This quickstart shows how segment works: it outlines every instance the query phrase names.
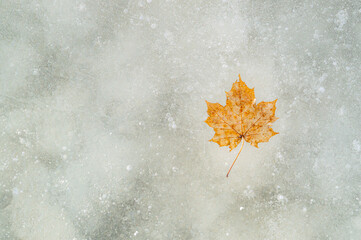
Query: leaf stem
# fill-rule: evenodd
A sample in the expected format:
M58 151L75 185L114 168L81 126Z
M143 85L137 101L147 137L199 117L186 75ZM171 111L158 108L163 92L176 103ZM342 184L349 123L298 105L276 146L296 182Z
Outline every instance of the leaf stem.
M232 164L226 176L227 177L228 177L231 170L237 159L243 148L244 142L244 137L242 137L242 141L241 148L235 159Z

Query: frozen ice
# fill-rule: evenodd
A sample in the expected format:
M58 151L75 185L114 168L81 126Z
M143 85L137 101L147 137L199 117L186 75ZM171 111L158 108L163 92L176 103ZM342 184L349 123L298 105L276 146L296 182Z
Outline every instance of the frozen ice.
M159 239L228 239L232 240L247 239L360 239L361 233L361 68L361 4L360 0L342 1L307 0L303 1L219 0L209 1L94 0L24 1L1 0L0 8L0 240L35 240L76 239L80 240ZM229 91L238 74L255 92L258 102L278 99L274 131L281 133L255 148L246 143L229 177L225 176L239 149L230 152L209 141L215 132L203 122L207 117L205 100L225 104L225 91Z
M352 141L353 150L357 152L360 152L361 150L361 145L359 140L355 139Z
M337 30L342 30L344 25L347 23L348 19L348 15L346 10L340 10L336 15L335 23L337 24Z

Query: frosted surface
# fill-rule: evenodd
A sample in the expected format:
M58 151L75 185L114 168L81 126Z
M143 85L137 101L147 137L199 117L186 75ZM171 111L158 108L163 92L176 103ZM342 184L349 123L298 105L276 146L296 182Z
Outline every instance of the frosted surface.
M162 1L150 0L124 1L46 0L40 1L0 0L0 240L49 240L198 239L202 240L215 239L276 239L360 239L361 233L361 45L361 1L302 1ZM247 143L228 180L225 175L239 148L231 152L209 141L214 131L203 122L207 118L205 101L225 103L225 91L229 91L239 72L249 87L255 87L257 101L269 101L278 98L276 115L280 118L274 125L274 130L281 133L256 149Z

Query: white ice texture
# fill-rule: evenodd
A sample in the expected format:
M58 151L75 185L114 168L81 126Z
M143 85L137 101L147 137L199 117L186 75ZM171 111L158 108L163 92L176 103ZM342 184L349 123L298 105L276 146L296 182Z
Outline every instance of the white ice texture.
M122 240L126 239L163 240L264 239L273 240L294 239L360 239L361 233L361 5L360 0L348 1L307 0L303 1L215 0L206 1L146 0L125 1L117 0L42 0L0 0L0 240ZM229 91L239 72L248 86L255 89L257 101L271 101L278 98L274 130L280 133L256 148L247 143L228 179L224 176L240 147L231 152L209 141L215 132L203 122L207 118L205 101L225 103L225 91Z

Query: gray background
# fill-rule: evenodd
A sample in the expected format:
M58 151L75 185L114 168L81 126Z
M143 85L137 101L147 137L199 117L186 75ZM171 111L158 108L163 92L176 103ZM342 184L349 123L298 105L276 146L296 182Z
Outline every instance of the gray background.
M302 1L174 1L123 1L47 0L39 1L1 0L0 7L0 240L61 239L205 239L361 239L361 124L361 70L361 1ZM255 87L257 101L270 101L278 98L276 115L280 118L274 125L274 130L280 133L256 149L247 143L228 179L224 177L239 148L231 152L209 141L214 131L203 122L207 118L205 101L225 103L225 91L229 91L239 73L250 88Z

